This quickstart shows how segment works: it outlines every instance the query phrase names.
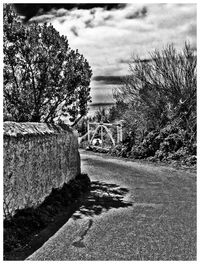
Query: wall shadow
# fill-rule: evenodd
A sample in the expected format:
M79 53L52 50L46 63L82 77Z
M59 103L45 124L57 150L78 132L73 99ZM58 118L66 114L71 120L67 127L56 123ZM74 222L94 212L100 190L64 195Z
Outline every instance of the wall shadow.
M128 193L128 189L124 188L121 188L119 185L115 184L111 184L104 182L96 181L92 181L91 184L90 192L89 193L82 202L80 208L74 213L72 217L74 220L83 218L83 217L87 216L92 217L95 215L100 215L100 214L109 210L113 208L125 208L129 206L132 206L132 203L124 201L124 196Z
M37 218L38 222L43 215L49 222L42 229L35 232L28 238L27 243L9 252L4 256L4 260L24 260L39 248L52 236L71 218L75 220L80 219L86 216L92 217L100 214L109 210L113 208L124 208L132 205L132 203L123 200L125 196L128 192L128 189L122 188L118 185L114 184L109 184L105 182L93 181L86 191L86 185L82 187L85 191L78 199L77 194L78 192L77 185L74 185L73 190L76 190L76 193L72 192L73 199L74 203L67 204L64 206L58 203L60 200L65 204L65 195L68 202L69 189L65 188L58 192L54 192L47 200L44 204L45 206L45 212L42 211L38 214L38 210L31 209L27 209L27 215L22 215L25 221L23 225L22 218L18 219L21 224L15 228L22 226L26 227L25 223L29 220L31 224L35 224ZM93 221L91 218L89 221L88 227L79 239L72 244L76 247L84 247L84 238L89 229L91 228ZM52 215L47 209L56 209L56 212L59 211L59 214ZM24 236L24 232L21 232L21 235ZM53 222L50 221L52 218ZM34 213L37 213L35 216Z

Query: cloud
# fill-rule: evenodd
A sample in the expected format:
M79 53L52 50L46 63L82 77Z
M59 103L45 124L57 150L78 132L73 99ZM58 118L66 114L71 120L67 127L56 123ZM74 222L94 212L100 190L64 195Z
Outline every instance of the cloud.
M105 75L106 71L109 75L118 74L122 71L127 69L123 60L130 60L133 54L138 54L143 59L148 58L148 53L152 51L156 48L160 49L172 41L178 49L182 48L186 40L190 41L195 48L196 46L196 4L129 4L123 4L125 5L113 4L108 5L98 4L65 4L55 4L47 13L43 12L49 8L47 4L38 16L31 19L39 22L50 21L60 33L67 36L71 47L80 51L89 61L93 68L94 74L99 75Z
M183 48L185 41L189 41L195 51L197 44L196 30L197 24L197 4L133 4L129 3L123 5L99 6L98 4L94 6L84 4L84 8L80 8L74 5L65 7L63 5L49 10L48 12L40 11L37 16L32 17L31 21L37 20L39 22L51 22L56 29L63 35L67 36L71 49L78 49L88 61L92 68L94 77L91 84L92 90L92 97L96 100L106 100L111 98L113 87L117 86L115 78L109 76L121 76L129 74L129 68L128 64L134 55L138 55L142 61L149 61L149 53L156 49L161 49L170 43L174 43L174 46L179 50Z
M78 31L76 27L74 26L71 27L71 31L77 38L78 36Z
M140 62L147 63L153 60L151 59L153 58L147 58L143 59L132 59L134 60L128 59L121 59L117 62L121 63L125 63L127 64L134 63L139 63Z
M133 19L144 18L147 14L147 8L144 6L142 9L135 11L132 13L127 14L126 17L128 19Z
M89 19L85 21L85 26L88 27L93 28L94 26L92 22L94 20L91 19Z
M126 59L122 58L118 60L118 63L123 64L130 64L131 62L131 60L130 59Z
M17 12L21 15L25 17L24 21L26 22L30 20L31 18L40 14L44 15L49 12L53 10L59 10L63 9L67 10L71 10L75 8L78 9L90 9L98 7L102 8L105 10L111 10L120 9L126 6L126 4L110 3L99 3L71 4L66 4L62 3L56 4L55 3L51 4L44 4L46 3L41 4L35 3L25 4L19 3L21 4L13 4ZM62 17L63 13L62 14L60 10L59 12ZM58 15L58 12L56 12L56 15Z
M101 84L105 84L110 85L110 84L114 85L121 84L122 82L122 80L124 76L95 76L93 79L94 81L101 82Z

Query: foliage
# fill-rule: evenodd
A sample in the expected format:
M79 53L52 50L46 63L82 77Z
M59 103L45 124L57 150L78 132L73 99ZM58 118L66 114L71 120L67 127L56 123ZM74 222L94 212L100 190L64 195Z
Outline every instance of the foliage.
M130 75L124 80L126 84L118 89L117 99L128 103L130 109L131 109L134 116L139 113L142 120L144 120L145 127L148 129L155 129L164 127L168 122L179 117L181 126L185 128L191 123L192 123L196 117L196 64L197 60L195 55L189 44L186 43L182 52L179 52L171 45L161 51L155 50L154 53L150 54L151 58L150 62L145 62L135 57L130 65Z
M92 73L89 65L86 59L80 54L70 48L66 37L62 36L54 29L52 25L32 23L26 26L20 21L13 10L11 5L6 4L4 7L4 41L3 45L4 51L4 112L5 120L9 119L21 122L26 121L41 122L52 122L54 118L63 115L68 115L73 123L80 116L87 114L87 103L90 99L90 90L89 86Z
M135 158L146 158L153 157L159 160L177 160L196 155L196 87L197 83L196 76L196 65L197 59L192 48L186 43L184 49L179 52L175 49L173 45L169 45L161 51L156 50L150 55L151 59L146 62L137 57L135 57L130 65L130 75L124 79L124 85L119 87L115 94L116 104L124 107L112 109L111 116L116 112L116 119L124 119L124 126L123 130L124 142L120 146L115 148L112 153L121 156L127 156Z
M87 132L87 119L88 118L84 117L73 127L78 131L80 137L81 136L82 136L86 134Z
M180 161L185 164L190 165L194 165L196 162L196 144L190 145L187 139L188 135L187 132L173 124L166 127L160 130L156 130L149 132L139 144L134 144L130 150L129 144L125 141L119 144L112 149L110 153L115 156L128 157L136 159L147 159L153 161L162 161L166 162L173 161Z
M109 111L109 117L108 117L111 123L112 122L118 120L120 120L123 113L124 114L125 112L128 108L127 104L122 101L118 100L117 99L119 98L116 98L116 102L115 106L111 107ZM113 94L114 96L115 98L115 93ZM113 92L115 92L114 90Z
M93 119L93 121L98 122L108 123L109 121L109 116L107 112L105 107L99 107L99 109L97 110Z

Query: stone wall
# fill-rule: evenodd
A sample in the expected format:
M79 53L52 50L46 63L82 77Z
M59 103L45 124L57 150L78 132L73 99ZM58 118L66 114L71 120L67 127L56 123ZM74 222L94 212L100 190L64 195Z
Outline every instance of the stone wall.
M60 188L71 179L80 173L80 159L78 149L78 144L77 135L71 128L66 125L59 126L40 123L25 123L5 122L4 125L4 216L6 217L14 214L17 209L21 209L29 207L35 207L41 203L51 192L52 188Z

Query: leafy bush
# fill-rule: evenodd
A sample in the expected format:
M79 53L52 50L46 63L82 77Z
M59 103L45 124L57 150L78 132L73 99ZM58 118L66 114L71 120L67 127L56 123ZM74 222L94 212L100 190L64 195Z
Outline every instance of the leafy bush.
M119 144L111 149L110 153L115 156L128 157L136 159L146 159L150 161L164 161L168 162L173 161L181 161L186 164L190 165L194 165L196 161L196 144L188 145L187 135L183 129L179 127L174 127L173 125L169 125L159 131L157 130L144 134L146 135L142 142L135 144L132 148L130 152L127 143L123 143Z
M130 74L124 78L124 85L120 86L114 94L116 102L116 108L111 110L111 117L116 116L117 119L124 120L123 135L124 137L123 146L120 145L120 151L117 146L113 150L113 154L127 156L140 159L145 158L153 160L160 160L164 161L177 160L183 160L187 157L196 155L196 133L197 129L196 120L196 94L197 78L196 68L197 58L192 48L189 43L185 43L185 46L182 51L177 51L172 44L160 51L156 50L150 54L150 58L148 61L140 59L139 57L134 57L130 65ZM194 162L195 158L191 160Z

